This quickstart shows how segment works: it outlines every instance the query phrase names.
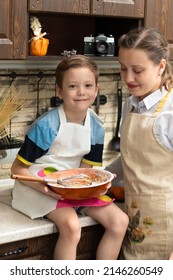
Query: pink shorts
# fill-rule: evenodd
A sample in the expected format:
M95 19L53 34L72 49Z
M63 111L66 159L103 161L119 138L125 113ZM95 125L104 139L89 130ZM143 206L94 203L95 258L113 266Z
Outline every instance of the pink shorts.
M56 208L69 207L78 207L95 206L104 206L109 204L113 202L113 199L106 195L100 195L102 196L87 199L79 200L72 200L66 199L62 200L58 200L56 207Z

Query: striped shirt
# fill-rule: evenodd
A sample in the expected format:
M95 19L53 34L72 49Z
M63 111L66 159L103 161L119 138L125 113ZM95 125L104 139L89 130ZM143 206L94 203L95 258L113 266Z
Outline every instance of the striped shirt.
M28 131L26 135L25 140L21 148L18 153L17 158L24 163L28 165L32 165L37 159L42 157L42 156L47 154L57 135L60 127L60 120L58 110L58 108L54 108L41 116L34 122ZM89 109L90 115L90 137L91 147L90 152L86 155L84 155L82 161L92 165L96 165L101 166L102 164L102 158L104 142L104 129L101 121L99 117L95 114L93 110Z

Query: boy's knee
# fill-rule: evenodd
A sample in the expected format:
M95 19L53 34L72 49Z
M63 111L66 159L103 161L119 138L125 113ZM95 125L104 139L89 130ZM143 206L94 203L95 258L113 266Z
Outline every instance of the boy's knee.
M129 218L127 214L123 212L122 219L122 223L125 229L126 228L127 229L129 222Z
M81 227L79 219L77 219L73 220L75 219L66 221L66 226L65 224L66 229L69 234L69 236L73 237L74 236L75 238L79 238L80 240L81 232Z
M116 220L115 231L121 233L119 234L124 234L126 231L128 227L129 221L128 215L126 213L122 212L122 213L118 220Z

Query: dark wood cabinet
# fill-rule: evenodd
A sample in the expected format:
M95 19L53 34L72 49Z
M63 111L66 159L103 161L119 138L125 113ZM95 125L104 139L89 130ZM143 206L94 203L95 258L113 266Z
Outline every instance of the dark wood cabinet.
M96 15L116 16L120 17L133 18L144 18L144 0L137 0L133 1L129 0L121 1L98 0L95 0L91 1L91 14Z
M43 32L47 32L49 34L45 37L49 39L49 44L48 51L45 57L36 57L30 56L29 59L47 59L52 57L61 56L64 50L69 50L76 49L78 54L84 54L84 38L91 35L94 37L98 36L101 33L108 37L111 35L114 37L115 43L115 56L117 56L117 41L119 37L122 33L127 32L131 27L135 27L139 26L139 20L135 18L131 18L127 19L112 17L104 16L106 17L98 16L87 16L56 13L55 14L49 13L31 13L31 15L38 17L43 27ZM103 59L103 57L98 57L94 57L98 59ZM112 59L112 57L110 58L106 57L106 59Z
M28 259L33 260L49 260L53 259L53 254L55 245L58 237L58 233L50 234L49 235L41 236L25 240L0 245L0 260L24 260ZM104 230L101 225L95 225L91 226L83 227L82 230L81 239L78 246L77 251L77 259L80 260L95 259L96 251L99 242L103 234Z
M3 58L12 58L13 52L13 44L12 40L11 27L10 23L12 24L11 20L10 9L9 10L10 1L4 0L2 0L0 3L1 16L0 33L0 57Z
M28 5L28 11L30 16L34 15L38 17L44 27L44 31L48 33L48 37L50 42L47 54L48 57L53 56L60 56L63 51L75 49L77 53L84 54L84 38L91 35L95 37L103 33L106 37L113 36L115 40L115 56L117 56L117 41L119 37L123 32L127 32L130 28L139 26L141 24L140 20L144 18L144 0L135 0L133 5L128 3L133 1L126 0L125 4L107 1L99 0L72 1L66 0L62 1L50 0L52 1L42 0L37 1L35 0L29 0Z
M42 236L25 240L0 245L0 260L10 260L33 259L39 259L37 260L44 259L49 259L53 258L53 254L54 246L56 242L56 239L57 235L48 235L46 236Z
M149 1L151 0L146 0L145 7L145 13L144 26L149 27L153 27L157 29L164 34L165 37L170 45L170 58L173 59L173 27L172 29L173 23L173 14L172 16L173 10L173 1L171 0L155 0Z
M165 36L172 47L173 41L173 28L172 30L173 20L172 14L173 6L173 1L169 0L126 0L122 1L96 0L43 0L1 0L0 3L1 16L0 21L0 59L53 59L59 58L64 50L69 50L76 49L77 53L84 54L84 38L91 35L94 37L104 33L108 38L111 34L115 39L115 58L117 55L117 41L119 37L130 29L138 26L155 27L159 29ZM31 57L29 53L29 44L28 42L31 37L30 22L30 17L34 15L38 17L42 25L42 31L48 33L47 37L50 41L48 51L46 57ZM171 49L171 58L173 58L173 47ZM100 59L98 56L94 58Z
M1 18L0 19L0 59L26 59L27 57L27 46L28 22L27 17L28 19L27 8L27 1L23 0L14 1L6 0L1 0L0 3Z
M29 0L28 4L28 8L29 12L58 12L62 13L81 14L95 15L116 16L138 18L144 18L144 0L137 0L133 1L129 0L120 1L96 0L74 0L76 1L70 0L53 0L49 1L45 0Z
M90 0L57 0L53 0L49 1L45 0L28 0L28 11L31 12L51 12L56 13L54 12L77 14L90 14Z

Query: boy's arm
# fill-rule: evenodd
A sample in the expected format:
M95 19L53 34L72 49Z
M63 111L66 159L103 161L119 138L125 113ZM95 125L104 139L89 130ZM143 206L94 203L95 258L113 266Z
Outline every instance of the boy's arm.
M93 166L84 162L81 162L80 167L81 168L92 168Z
M44 184L31 181L21 181L23 184L33 188L54 198L57 199L58 199L61 197L58 195L54 192L49 189L48 186L44 185ZM18 159L16 158L13 163L11 169L11 173L14 174L26 176L33 176L29 171L28 166L29 168L29 166L25 164Z

